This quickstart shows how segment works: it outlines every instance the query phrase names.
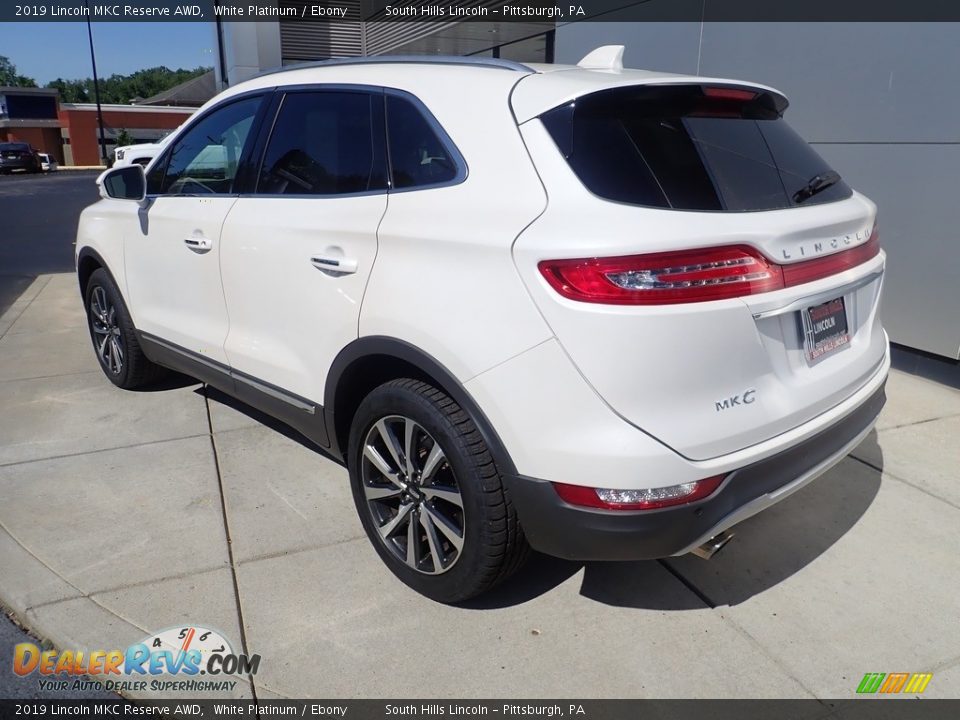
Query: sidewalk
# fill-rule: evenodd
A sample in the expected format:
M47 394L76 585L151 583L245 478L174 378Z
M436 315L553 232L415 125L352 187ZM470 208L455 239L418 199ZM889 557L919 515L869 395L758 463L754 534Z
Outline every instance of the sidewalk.
M29 628L61 649L119 649L170 626L200 625L220 630L235 646L263 657L252 687L238 684L233 695L274 697L851 697L865 672L934 672L925 697L960 697L960 631L957 580L960 575L960 391L896 371L888 384L889 401L878 428L849 460L783 503L741 525L730 545L711 562L688 556L663 562L573 564L536 556L518 580L467 608L431 604L395 580L370 547L354 511L345 470L272 421L188 379L148 392L122 392L102 377L91 350L73 274L40 276L0 321L0 600Z

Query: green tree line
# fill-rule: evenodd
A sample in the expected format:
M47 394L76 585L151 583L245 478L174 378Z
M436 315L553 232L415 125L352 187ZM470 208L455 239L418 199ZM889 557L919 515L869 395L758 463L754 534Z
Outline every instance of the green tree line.
M0 86L31 87L37 87L36 81L31 78L18 74L16 66L5 56L0 55Z
M201 67L190 70L181 68L173 70L164 66L160 66L136 71L129 75L114 74L99 80L100 90L100 102L108 103L128 104L136 98L146 98L206 73L211 68ZM59 78L46 84L46 88L56 88L60 93L61 102L94 102L95 96L92 78L76 79ZM31 78L18 74L16 67L7 57L0 56L0 86L6 85L24 87L37 87L36 81Z

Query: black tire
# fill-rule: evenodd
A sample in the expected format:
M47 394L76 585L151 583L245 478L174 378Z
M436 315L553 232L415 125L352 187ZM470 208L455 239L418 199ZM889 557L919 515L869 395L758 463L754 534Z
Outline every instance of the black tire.
M398 379L377 387L361 403L353 419L349 438L348 465L355 504L366 533L381 559L400 580L421 594L442 603L455 603L475 597L489 590L515 572L529 555L529 548L510 500L504 489L492 456L470 415L442 391L418 380ZM372 507L364 488L371 463L363 458L365 444L380 421L397 422L399 418L412 420L424 433L425 442L418 457L422 469L425 449L438 444L445 458L440 470L454 479L462 502L462 545L449 567L438 574L426 574L409 565L381 537ZM425 489L420 501L436 509L437 500L427 500L429 489L442 487L418 479L418 487ZM427 543L427 533L411 520L421 544ZM429 553L423 562L429 560L433 570L437 569ZM426 511L418 504L413 514Z
M152 383L161 378L167 371L152 362L144 355L138 342L133 323L120 293L110 276L104 269L99 268L91 274L84 292L85 307L91 339L97 359L106 377L117 386L127 390ZM106 312L98 314L97 309L102 307Z

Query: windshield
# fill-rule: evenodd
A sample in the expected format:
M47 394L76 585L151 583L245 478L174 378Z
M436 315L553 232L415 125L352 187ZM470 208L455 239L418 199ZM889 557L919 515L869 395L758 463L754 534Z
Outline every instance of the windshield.
M737 212L769 210L836 201L851 196L851 190L816 152L786 122L769 94L748 89L688 86L642 86L612 89L588 95L548 112L540 118L583 185L598 196L623 203L682 210Z

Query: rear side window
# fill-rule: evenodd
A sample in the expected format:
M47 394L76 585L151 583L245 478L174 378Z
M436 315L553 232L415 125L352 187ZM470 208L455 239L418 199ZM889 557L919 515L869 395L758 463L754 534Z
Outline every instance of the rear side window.
M465 176L465 167L462 159L456 151L452 143L432 117L428 117L425 109L405 97L389 94L386 102L387 112L386 116L389 153L392 173L392 188L397 189L421 188L460 182Z
M363 92L322 91L289 93L284 98L271 134L261 168L257 191L264 194L333 195L386 190L386 164L382 136L382 122L374 121L375 116L382 121L382 95Z
M770 94L743 89L685 86L617 88L588 95L542 115L541 119L577 176L592 193L609 200L636 205L683 210L727 212L762 211L831 202L849 197L853 192L826 163L780 116L786 102Z

